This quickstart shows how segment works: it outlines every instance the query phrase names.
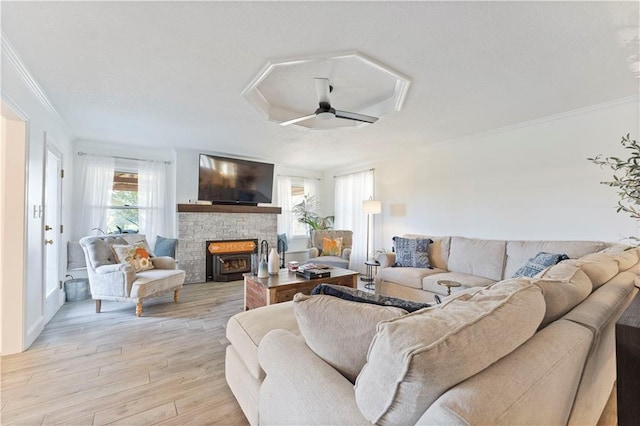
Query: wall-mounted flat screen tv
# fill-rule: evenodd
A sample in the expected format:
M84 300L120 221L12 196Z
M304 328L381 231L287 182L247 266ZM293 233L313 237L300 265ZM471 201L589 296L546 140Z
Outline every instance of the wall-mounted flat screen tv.
M271 203L272 199L274 168L273 164L217 156L204 154L200 154L199 161L199 176L198 199L212 202L216 204L239 204L256 205L260 203Z

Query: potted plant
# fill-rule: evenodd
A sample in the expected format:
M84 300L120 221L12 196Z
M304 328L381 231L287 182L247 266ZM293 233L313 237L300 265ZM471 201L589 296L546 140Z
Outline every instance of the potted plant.
M334 216L321 216L318 212L320 206L315 196L304 195L303 200L292 207L292 212L298 221L308 226L310 237L313 230L324 230L331 229L333 226ZM311 238L309 243L311 245Z
M625 150L630 150L629 158L623 159L616 157L603 157L601 154L588 160L602 167L607 167L613 170L613 180L601 182L601 184L616 188L620 197L617 206L617 212L624 212L632 218L636 220L640 220L640 146L637 141L630 138L630 133L622 137L621 143ZM628 238L636 242L640 241L639 237L633 236Z

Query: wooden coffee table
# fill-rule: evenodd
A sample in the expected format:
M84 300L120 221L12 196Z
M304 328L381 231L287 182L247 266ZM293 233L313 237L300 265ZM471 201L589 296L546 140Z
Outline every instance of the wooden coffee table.
M258 278L249 273L243 274L244 280L244 304L245 310L249 310L268 305L293 300L293 296L297 293L301 292L307 294L320 283L324 283L345 286L353 288L357 288L357 282L358 272L340 268L334 267L329 270L332 276L324 278L307 279L287 269L280 269L279 274L265 278Z

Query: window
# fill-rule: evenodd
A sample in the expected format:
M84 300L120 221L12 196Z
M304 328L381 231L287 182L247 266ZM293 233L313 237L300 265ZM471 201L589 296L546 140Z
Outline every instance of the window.
M138 172L118 171L117 169L114 173L113 185L110 203L107 214L107 233L137 233L139 229L138 185Z
M291 192L291 204L289 207L289 209L303 201L305 193L304 180L300 179L292 179L290 188ZM303 223L299 222L294 216L291 228L292 236L307 236L307 226Z
M305 195L310 196L317 197L319 183L319 179L287 176L278 176L278 201L283 212L278 217L278 233L286 233L288 237L308 237L309 233L307 225L298 221L296 217L292 214L292 208L304 200Z

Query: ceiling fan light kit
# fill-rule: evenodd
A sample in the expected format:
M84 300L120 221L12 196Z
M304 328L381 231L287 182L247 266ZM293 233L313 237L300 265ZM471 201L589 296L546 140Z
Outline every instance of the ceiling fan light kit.
M306 120L315 116L320 120L331 120L336 118L338 119L351 120L371 124L376 122L379 118L353 112L341 111L337 111L330 105L330 94L333 90L333 86L330 85L329 79L316 77L314 79L318 100L319 107L318 108L313 115L307 115L280 123L284 126Z

